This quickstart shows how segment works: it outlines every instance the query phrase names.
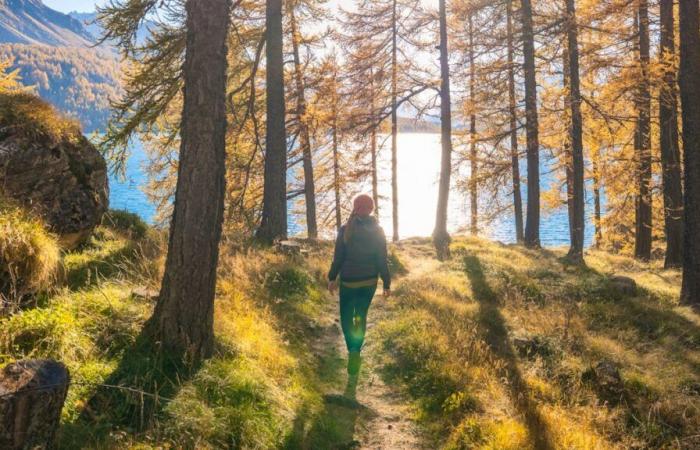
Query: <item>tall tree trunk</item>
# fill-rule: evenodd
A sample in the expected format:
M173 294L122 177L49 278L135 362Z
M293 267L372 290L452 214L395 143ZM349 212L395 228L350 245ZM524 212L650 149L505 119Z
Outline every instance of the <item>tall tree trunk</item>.
M579 68L578 35L576 16L575 0L566 0L567 15L568 23L567 32L569 67L569 88L568 93L571 118L571 127L570 134L571 138L572 174L572 196L570 200L572 204L572 223L570 224L572 237L570 248L568 255L570 259L579 262L583 262L584 229L585 224L584 187L584 167L583 148L581 102Z
M439 48L440 52L441 82L440 92L441 102L441 143L442 151L438 201L437 205L436 224L433 233L433 239L438 259L444 260L450 257L449 249L450 237L447 231L447 217L450 187L452 146L451 137L451 108L448 49L447 35L446 0L439 0L440 42Z
M181 126L181 143L176 190L164 276L158 301L149 324L154 340L161 343L161 349L193 365L212 354L214 341L213 316L216 276L224 206L225 184L225 153L226 114L225 103L227 60L226 40L229 17L229 0L188 0L186 4L187 20L187 34L184 73L184 103Z
M651 179L650 117L651 111L649 73L649 28L648 5L647 0L638 0L638 46L640 71L641 79L639 83L639 91L636 99L638 114L636 129L635 154L637 161L637 174L638 188L636 204L635 251L635 257L642 260L649 260L651 256L652 226L652 200L650 187Z
M660 144L663 185L665 232L666 242L665 268L681 267L683 246L682 240L683 232L683 197L681 179L681 166L679 146L677 109L678 105L676 90L674 9L673 0L660 0L660 50L659 54L663 65L663 78L659 91Z
M602 243L602 233L601 188L602 180L600 166L600 149L596 148L594 157L592 159L594 206L595 246L596 248L600 248Z
M535 60L534 37L532 21L532 6L530 0L522 0L521 5L524 65L526 121L527 155L527 212L524 241L527 247L540 247L540 198L539 147L536 74Z
M471 234L475 236L478 232L478 177L477 156L476 135L476 115L474 110L475 100L475 63L473 33L473 17L471 12L468 18L468 25L469 49L468 49L470 64L470 71L469 92L472 109L470 116L470 178L469 182L470 198L471 226Z
M515 86L515 80L513 24L512 16L513 12L512 0L508 0L507 5L507 44L508 50L507 54L508 68L509 108L510 124L511 156L512 173L514 216L517 242L523 242L524 237L523 230L523 220L522 201L520 185L520 177L519 156L517 130L517 116Z
M333 165L334 183L335 214L337 231L339 231L342 225L341 201L340 196L340 178L339 155L338 140L337 119L334 111L333 115L332 132Z
M283 62L282 0L266 0L266 90L267 94L266 103L267 108L266 135L266 146L264 178L263 208L261 225L257 233L258 238L265 242L270 243L279 238L283 239L287 237L287 209L286 186L287 155L286 148L285 109Z
M377 133L376 126L373 124L370 133L371 170L372 172L372 196L375 206L374 213L376 218L379 219L379 204L378 183L377 160ZM370 69L370 95L371 99L370 109L373 115L376 107L375 102L375 86L374 71Z
M568 215L569 231L569 237L570 243L574 241L574 204L573 200L574 196L573 189L573 160L571 144L572 140L571 109L568 107L570 100L569 94L570 88L570 60L567 41L563 48L563 86L566 93L566 105L564 109L563 115L567 129L563 145L565 176L566 174L566 202Z
M391 121L392 143L392 159L391 163L392 179L392 199L393 241L397 242L399 239L398 193L397 144L398 130L397 75L398 68L397 65L397 36L398 32L397 15L397 0L394 0L392 8L392 63L391 98L392 104Z
M683 276L681 295L681 303L700 307L700 241L698 237L700 233L700 32L698 0L680 0L680 75L679 79L682 110L685 195L684 200L684 231Z
M294 65L294 73L297 92L297 119L299 123L300 145L302 152L303 164L307 230L307 234L310 239L316 239L318 235L314 176L314 172L311 148L311 140L306 115L305 85L304 83L299 52L299 47L301 43L301 36L299 32L294 9L295 3L290 1L289 8L290 24L292 37L292 41Z

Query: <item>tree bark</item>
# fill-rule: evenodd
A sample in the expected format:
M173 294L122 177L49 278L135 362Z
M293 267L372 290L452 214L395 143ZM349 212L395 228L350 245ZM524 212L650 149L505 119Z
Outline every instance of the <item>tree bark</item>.
M535 59L534 36L532 22L532 6L530 0L522 0L521 5L523 50L524 62L526 122L527 154L527 211L524 242L527 247L540 247L540 222L539 147L537 99L537 89Z
M333 72L333 100L331 114L332 140L333 163L334 185L335 206L336 226L338 232L342 225L341 201L340 194L340 173L339 156L338 127L338 110L337 103L338 99L337 86L337 74Z
M289 11L294 63L294 73L297 92L297 119L299 123L299 130L300 146L302 150L304 181L305 204L306 208L307 236L311 239L316 239L318 235L314 173L311 146L311 142L308 124L306 118L306 109L305 89L299 52L299 48L301 41L301 37L296 20L294 8L295 4L290 1Z
M700 32L698 0L680 0L680 75L679 79L682 110L685 195L684 200L684 232L683 277L681 295L681 303L700 307L700 241L698 237L700 233Z
M393 231L392 240L396 243L399 239L398 195L398 194L397 143L398 130L397 97L397 73L398 69L397 64L397 36L398 32L397 15L397 0L394 0L392 8L392 63L391 98L392 104L391 121L392 143L392 160L391 164L392 178L392 209Z
M267 94L266 103L267 108L266 135L266 146L264 178L263 208L261 224L256 236L262 241L270 244L276 239L285 239L287 235L287 209L286 186L287 157L286 146L285 111L283 54L282 0L266 0L266 90Z
M188 0L186 4L187 18L187 38L184 68L184 103L181 127L181 144L175 197L168 251L160 295L149 325L153 328L154 338L168 354L194 365L212 354L214 341L213 317L216 276L224 206L225 182L225 154L226 113L225 104L227 61L227 31L229 19L229 2L225 0Z
M439 5L440 37L440 43L439 47L440 53L441 81L440 95L441 99L441 166L439 186L439 193L437 206L436 223L433 233L433 239L438 259L444 260L450 257L449 245L450 237L447 231L447 218L451 173L452 144L451 139L451 108L448 49L447 35L446 0L440 0Z
M602 182L601 177L601 171L599 166L600 154L600 149L597 148L595 157L592 160L594 207L595 245L596 248L600 248L602 243L602 228L601 193L601 186Z
M681 179L681 166L679 145L677 112L678 104L676 87L674 9L673 0L660 0L660 50L659 54L663 70L663 75L659 91L660 144L663 186L665 232L666 242L665 268L681 267L683 247L682 239L683 233L683 197Z
M571 167L572 195L569 200L572 204L571 213L571 242L568 257L577 262L583 263L584 229L585 224L584 185L584 169L581 104L578 41L575 0L566 0L568 26L567 31L569 78L568 102L570 107L571 121L570 137L571 147Z
M469 46L468 50L470 63L469 90L470 100L472 104L472 110L470 116L470 177L469 181L470 199L471 225L470 230L472 235L478 235L478 177L476 135L476 115L473 109L475 102L475 63L473 35L473 17L471 12L468 18L468 30Z
M510 124L511 158L512 172L514 216L516 233L516 242L523 242L524 238L523 227L523 220L522 201L520 185L520 177L519 156L517 130L517 116L515 86L514 53L514 46L512 10L512 0L508 0L507 5L507 44L508 50L507 54L508 68L509 108Z
M647 0L638 0L638 44L640 71L641 79L639 83L639 91L636 99L638 114L636 129L635 148L635 154L637 161L637 177L638 189L636 203L635 250L635 257L642 260L649 260L651 256L652 232L652 200L650 187L651 177L650 117L651 111L649 71L649 28L648 5Z

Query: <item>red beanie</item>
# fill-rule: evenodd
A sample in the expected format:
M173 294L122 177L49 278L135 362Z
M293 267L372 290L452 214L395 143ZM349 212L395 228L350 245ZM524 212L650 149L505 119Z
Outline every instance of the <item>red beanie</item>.
M374 201L370 196L363 194L356 196L353 202L353 214L360 216L369 216L373 212L374 208Z

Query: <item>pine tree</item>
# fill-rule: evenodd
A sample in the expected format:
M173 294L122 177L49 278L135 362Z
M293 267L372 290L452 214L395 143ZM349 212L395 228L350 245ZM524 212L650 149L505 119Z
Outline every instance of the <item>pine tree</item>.
M264 242L271 244L276 239L285 239L287 235L287 188L286 183L287 161L286 125L284 83L282 8L282 0L267 0L266 5L266 99L266 111L265 168L262 218L260 227L257 232L257 237Z
M184 358L188 363L195 364L212 354L214 343L213 318L216 274L223 217L225 182L225 152L226 114L225 105L227 54L226 42L229 17L229 2L225 0L188 0L186 4L187 20L187 32L185 60L183 71L185 88L181 130L181 145L178 176L168 250L161 290L153 315L149 322L153 339L175 356Z
M681 303L700 307L700 241L698 237L700 233L700 19L698 0L679 0L680 46L680 67L679 80L682 111L685 195L684 206L684 234L683 275L681 295Z
M451 162L452 154L452 133L450 83L450 75L448 45L446 0L440 0L439 5L440 61L441 83L440 87L441 117L441 165L436 220L435 228L433 232L433 240L439 260L444 260L450 257L449 245L450 237L447 231L447 219L450 185L452 166Z
M676 83L676 77L674 11L674 0L660 0L660 42L659 57L662 67L663 75L659 89L659 133L663 179L664 219L666 243L665 268L679 267L682 262L683 245L682 241L683 231L683 197L681 179L681 166L679 145L677 112L678 106Z

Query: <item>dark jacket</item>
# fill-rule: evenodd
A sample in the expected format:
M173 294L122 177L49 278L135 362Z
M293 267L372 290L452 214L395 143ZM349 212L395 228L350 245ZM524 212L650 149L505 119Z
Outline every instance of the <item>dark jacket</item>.
M369 280L378 276L382 278L384 289L390 289L391 277L388 269L386 240L384 232L373 216L364 218L358 217L355 222L353 234L349 242L345 244L344 237L346 226L341 226L336 240L334 258L328 276L331 281L335 280L339 274L341 280L349 282Z

